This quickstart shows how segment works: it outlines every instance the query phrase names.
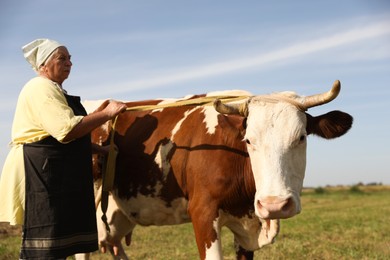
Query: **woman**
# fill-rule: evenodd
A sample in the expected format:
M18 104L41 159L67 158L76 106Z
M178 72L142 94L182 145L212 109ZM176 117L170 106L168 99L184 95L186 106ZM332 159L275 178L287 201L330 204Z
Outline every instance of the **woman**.
M55 41L47 39L38 39L23 47L24 56L38 74L25 85L19 96L12 128L12 147L5 162L0 182L0 195L3 205L0 209L0 221L8 222L12 225L23 224L23 234L20 258L60 259L74 254L94 251L98 248L96 221L93 192L91 161L92 147L89 132L127 109L122 102L106 101L98 111L87 115L78 97L68 95L62 87L64 80L68 78L72 67L71 57L66 47Z

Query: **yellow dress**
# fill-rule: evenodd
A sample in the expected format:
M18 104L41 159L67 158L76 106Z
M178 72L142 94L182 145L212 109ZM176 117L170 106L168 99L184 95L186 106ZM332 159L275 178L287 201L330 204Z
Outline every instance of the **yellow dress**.
M23 224L24 214L25 186L25 182L23 152L23 144L35 142L43 139L51 135L61 143L65 137L81 120L84 116L75 116L72 110L68 105L65 97L60 86L54 82L43 77L36 77L31 80L25 85L20 93L17 104L12 127L12 136L11 149L5 161L0 179L0 198L2 206L0 208L0 222L8 222L12 225Z

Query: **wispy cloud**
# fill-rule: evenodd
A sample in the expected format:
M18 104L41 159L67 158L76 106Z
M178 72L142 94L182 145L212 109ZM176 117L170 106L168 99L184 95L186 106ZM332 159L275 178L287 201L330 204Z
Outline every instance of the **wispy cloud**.
M130 91L128 90L149 89L185 81L218 75L255 67L259 67L281 61L299 57L358 42L373 38L390 34L390 20L380 22L369 25L340 32L320 38L306 41L276 50L246 58L218 62L188 69L184 71L178 71L166 76L149 77L146 79L140 79L126 82L111 86L107 93L99 93L99 95L111 94L116 94Z

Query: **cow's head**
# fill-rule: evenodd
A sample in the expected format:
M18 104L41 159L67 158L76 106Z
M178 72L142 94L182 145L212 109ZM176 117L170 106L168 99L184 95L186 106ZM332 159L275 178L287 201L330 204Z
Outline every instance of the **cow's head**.
M305 97L299 96L291 92L285 92L268 95L250 97L245 102L234 104L224 104L218 100L213 104L218 112L226 114L238 114L246 118L246 130L244 140L247 144L247 148L249 153L256 187L255 202L255 211L258 216L265 219L290 218L301 211L300 198L306 166L306 143L308 134L313 134L328 139L339 137L344 134L350 129L353 120L350 115L339 111L333 111L320 116L314 117L304 112L309 108L327 103L336 98L340 90L340 82L336 81L330 91L326 93Z

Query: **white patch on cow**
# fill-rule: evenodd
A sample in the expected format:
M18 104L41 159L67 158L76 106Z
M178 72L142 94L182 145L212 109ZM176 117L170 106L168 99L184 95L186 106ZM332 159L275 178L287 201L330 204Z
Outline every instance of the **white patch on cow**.
M215 240L217 241L212 242L211 247L209 248L206 247L206 258L204 259L208 260L223 259L222 256L221 244L219 239Z
M119 199L115 195L114 197L117 204L121 209L129 218L133 222L137 224L145 226L154 225L160 226L161 225L172 225L186 223L191 221L187 213L188 201L183 198L174 199L171 203L169 207L166 201L160 199L156 195L146 196L138 193L138 195L127 200Z
M171 138L172 142L174 141L174 137L178 131L179 131L182 124L190 114L199 109L199 107L195 107L190 110L188 110L184 113L184 117L180 120L178 122L175 126L171 132Z
M258 239L258 244L261 249L264 246L272 243L279 232L280 228L280 220L278 219L265 220L261 219L262 225L261 232Z
M206 124L206 129L208 134L212 135L215 134L216 128L218 125L218 115L219 113L211 106L205 106L202 112L204 113L205 117L203 122ZM250 92L242 90L226 90L224 91L220 91L210 92L206 95L207 97L220 96L249 96L253 95ZM232 103L243 102L241 101L236 101L234 102L230 102Z
M206 125L206 129L208 134L212 135L215 134L216 128L218 125L218 117L219 113L214 109L214 107L209 106L205 106L202 111L205 117L203 121Z
M166 143L168 144L162 144L160 145L157 153L155 158L155 162L159 167L163 174L163 180L165 181L168 174L170 172L171 166L169 159L167 158L169 154L173 147L173 143L171 142Z
M213 228L217 235L217 239L214 241L212 241L210 248L209 246L208 248L206 244L205 247L206 257L205 258L206 260L223 259L222 249L220 237L220 228L219 217L217 217L213 222Z

